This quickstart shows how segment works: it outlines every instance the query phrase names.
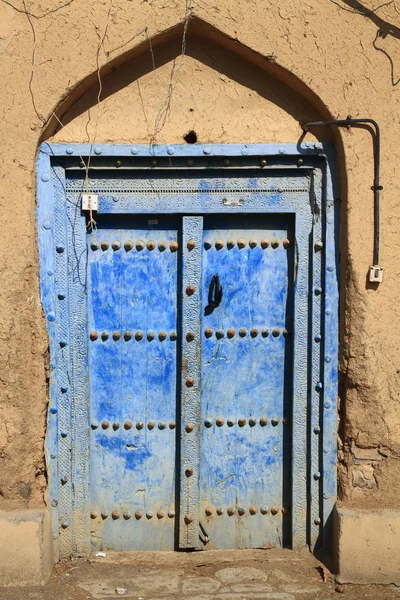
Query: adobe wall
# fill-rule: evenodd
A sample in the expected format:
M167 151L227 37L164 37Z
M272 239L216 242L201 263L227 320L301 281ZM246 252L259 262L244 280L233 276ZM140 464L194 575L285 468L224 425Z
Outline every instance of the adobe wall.
M354 11L373 7L367 0L364 7L356 0L309 0L284 3L280 0L252 0L244 3L193 1L186 37L185 57L180 58L185 8L183 0L170 3L154 0L139 3L128 0L52 1L53 13L45 0L31 0L27 16L21 0L13 0L14 8L4 2L0 6L0 99L2 164L0 193L1 203L0 236L2 243L0 302L0 505L5 508L42 505L45 500L46 472L43 454L47 400L47 337L39 299L37 249L35 223L35 157L40 139L74 142L181 143L188 130L196 130L199 143L297 142L302 134L300 123L317 118L373 117L382 129L381 265L386 269L384 283L376 289L366 284L366 274L372 260L372 148L370 132L364 130L318 131L319 139L335 139L339 158L341 193L341 252L342 256L340 465L341 497L345 505L371 509L399 507L400 412L399 407L400 358L399 245L400 207L396 169L399 163L399 130L400 18L394 2L364 16ZM97 105L99 64L102 86L101 103Z

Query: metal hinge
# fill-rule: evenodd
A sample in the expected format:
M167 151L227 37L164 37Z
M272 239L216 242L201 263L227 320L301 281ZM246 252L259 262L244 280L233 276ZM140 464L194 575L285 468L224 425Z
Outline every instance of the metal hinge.
M94 194L82 194L82 210L95 211L99 210L98 209L98 195Z

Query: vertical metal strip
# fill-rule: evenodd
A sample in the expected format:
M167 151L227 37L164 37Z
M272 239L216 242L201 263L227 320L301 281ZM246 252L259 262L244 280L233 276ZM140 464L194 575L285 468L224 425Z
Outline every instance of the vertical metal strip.
M180 509L180 548L193 548L199 545L199 477L200 455L200 389L201 365L200 300L202 244L203 217L183 217L182 248L182 353L181 395L181 486Z
M321 348L323 344L321 315L323 296L322 263L323 246L322 241L322 225L323 213L321 209L322 179L320 170L315 170L311 189L312 199L311 206L315 207L313 218L313 229L310 241L310 260L312 267L312 295L310 300L311 314L311 324L310 353L311 359L310 382L310 392L309 441L310 455L309 459L310 469L309 483L310 537L310 546L312 551L316 545L321 529L321 508L320 504L321 492L320 442L321 436L320 407L323 382L321 363Z
M67 195L69 282L69 300L71 348L70 353L70 382L73 387L72 418L72 473L74 485L73 490L73 554L84 555L90 553L90 525L89 512L90 508L89 471L89 401L88 378L88 356L87 289L87 259L86 226L85 216L81 212L81 193Z
M47 323L50 355L49 360L50 377L49 394L49 402L47 418L45 453L49 477L48 500L52 523L53 550L55 562L59 561L59 486L58 463L58 412L57 383L57 358L56 307L54 267L54 224L53 217L54 213L50 158L45 152L39 152L37 166L37 215L38 241L40 264L40 284L41 300Z
M294 289L294 363L293 386L293 426L292 433L293 437L292 456L292 544L293 548L304 546L307 542L307 433L308 379L309 299L309 237L312 227L312 223L308 198L305 198L299 211L296 215L296 259L295 269L296 273Z
M55 288L57 344L57 388L58 410L58 462L60 487L59 492L60 558L66 558L72 555L72 491L73 487L71 463L72 435L70 371L71 350L68 289L67 274L67 218L65 184L65 170L61 167L54 167L53 172L54 206L54 244L52 249L55 265Z
M322 413L323 428L322 451L323 499L323 508L322 512L324 547L329 547L331 543L332 513L336 501L337 489L337 396L338 384L338 374L339 300L337 236L339 205L334 200L328 170L327 183L325 249L325 267L324 271L325 281L324 332L324 393Z

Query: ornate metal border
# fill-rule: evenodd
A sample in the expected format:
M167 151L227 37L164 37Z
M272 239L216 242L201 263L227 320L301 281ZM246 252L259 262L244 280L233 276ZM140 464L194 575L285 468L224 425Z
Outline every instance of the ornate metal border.
M44 143L40 149L37 166L37 213L40 266L41 298L48 325L51 376L46 441L46 457L49 474L48 502L52 516L56 556L62 558L75 554L84 555L89 553L88 403L87 384L85 257L85 219L80 210L80 190L66 185L66 170L79 173L81 157L87 157L91 151L91 184L95 187L97 170L108 169L112 178L121 181L121 158L125 168L134 170L125 177L127 181L141 172L149 179L160 178L172 168L190 172L204 178L222 169L239 179L249 169L256 170L260 177L273 176L273 185L257 193L235 186L220 192L220 188L196 194L183 186L174 198L163 194L165 187L141 195L127 187L104 187L99 189L100 213L173 212L183 214L201 214L213 212L256 212L295 213L296 247L294 370L292 468L292 547L308 544L313 547L322 540L328 547L331 516L336 497L337 419L336 404L338 369L338 272L336 184L331 174L335 171L334 154L329 144L281 145L145 146L111 145L88 146ZM245 202L229 202L229 198L242 195ZM310 183L306 186L298 185L299 176Z
M180 507L180 548L194 548L198 546L199 521L199 482L200 418L201 344L200 321L200 304L202 249L203 216L183 216L182 237L183 268L182 279L182 332L187 332L186 336L182 336L182 362L181 385L182 392L181 419L181 461L184 469L189 468L193 469L193 475L189 477L183 476L181 480Z

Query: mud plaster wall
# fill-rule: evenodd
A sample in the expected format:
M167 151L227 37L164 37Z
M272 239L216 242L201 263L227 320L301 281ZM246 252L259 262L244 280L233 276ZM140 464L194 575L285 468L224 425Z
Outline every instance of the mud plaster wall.
M339 155L342 209L341 214L342 289L340 474L342 502L372 508L397 505L400 497L399 457L400 449L399 372L400 368L399 237L400 207L396 169L399 163L399 139L400 15L394 1L372 13L367 13L376 4L354 0L315 0L284 2L280 0L255 0L238 3L205 1L189 3L190 20L187 33L187 56L181 61L179 56L186 6L184 1L71 0L25 0L26 15L23 0L13 0L13 7L3 2L0 7L0 75L1 197L0 376L0 497L6 508L23 503L36 506L45 500L46 480L43 453L47 399L47 338L38 293L38 268L35 223L35 157L40 139L74 142L148 142L156 129L155 141L180 144L188 129L196 130L200 142L296 142L302 132L298 123L314 117L374 117L382 127L382 157L381 262L385 269L385 281L377 290L366 287L366 273L372 259L372 158L370 133L361 129L334 133ZM171 101L162 129L157 134L157 116L164 105L176 56ZM96 105L98 86L96 70L100 64L104 88L100 110ZM155 74L151 60L148 39L154 40ZM66 126L57 133L53 110ZM319 139L328 139L328 131L319 131ZM158 34L171 32L158 41ZM366 17L353 11L367 12Z

